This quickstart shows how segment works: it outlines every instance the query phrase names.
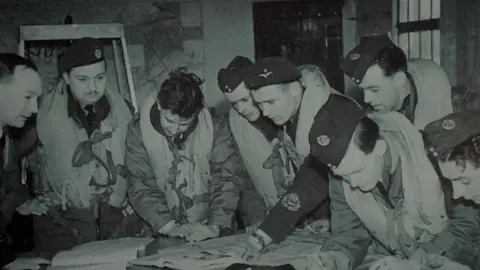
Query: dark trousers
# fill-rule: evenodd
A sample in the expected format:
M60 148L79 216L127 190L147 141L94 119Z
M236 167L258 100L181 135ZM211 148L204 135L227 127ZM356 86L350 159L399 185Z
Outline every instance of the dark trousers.
M5 228L0 227L0 269L9 263L14 260L13 241L12 243L11 239L7 233Z

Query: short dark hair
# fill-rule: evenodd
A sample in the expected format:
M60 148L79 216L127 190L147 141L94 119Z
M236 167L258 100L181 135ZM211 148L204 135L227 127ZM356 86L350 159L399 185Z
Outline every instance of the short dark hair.
M399 71L407 72L407 58L403 50L397 46L387 46L379 51L372 63L372 65L378 64L380 68L384 71L384 76L390 76L395 73Z
M0 53L0 82L4 82L9 80L13 77L15 70L16 67L20 66L24 66L37 72L38 72L38 70L35 64L31 61L30 60L16 54L10 53Z
M366 154L372 153L375 147L377 140L380 138L379 127L373 120L367 117L363 117L357 125L354 131L353 136L353 141L360 150Z
M200 110L204 108L204 96L200 87L204 81L193 73L187 72L186 68L181 67L175 70L170 73L168 78L162 83L160 90L157 95L157 99L162 109L167 109L171 111L171 113L176 114L183 118L188 119L197 115Z
M476 169L480 168L480 133L470 137L458 145L456 146L446 153L440 154L438 158L442 161L453 161L459 166L465 168L467 162L471 163Z

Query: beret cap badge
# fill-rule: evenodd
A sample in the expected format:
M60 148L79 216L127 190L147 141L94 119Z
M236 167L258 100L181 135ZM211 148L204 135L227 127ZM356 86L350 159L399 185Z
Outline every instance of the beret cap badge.
M317 137L317 143L321 146L326 146L330 144L330 138L326 135L321 135Z
M360 54L358 53L352 53L350 56L350 60L356 60L360 58Z
M258 74L258 76L266 79L267 78L273 74L273 72L269 71L266 69L264 69L263 73Z
M95 56L98 60L99 59L102 57L102 53L100 49L96 49L95 52Z
M456 124L454 120L450 119L445 119L442 123L442 128L446 130L450 130L454 129Z

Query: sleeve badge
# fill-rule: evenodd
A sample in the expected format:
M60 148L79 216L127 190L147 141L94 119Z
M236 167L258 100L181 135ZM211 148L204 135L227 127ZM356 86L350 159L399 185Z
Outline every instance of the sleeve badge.
M282 198L281 203L283 207L292 212L297 212L300 208L301 207L299 195L295 193L288 193Z
M450 119L445 119L442 123L442 128L446 130L452 130L454 129L456 124L454 120Z
M326 135L322 135L318 137L317 138L317 143L321 146L326 146L330 144L330 138Z

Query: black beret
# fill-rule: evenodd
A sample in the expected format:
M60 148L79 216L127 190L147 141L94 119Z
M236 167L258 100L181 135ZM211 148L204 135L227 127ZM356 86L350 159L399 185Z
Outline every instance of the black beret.
M373 63L379 52L383 49L390 46L393 47L397 47L388 36L383 34L369 37L361 40L359 44L348 53L345 57L340 66L344 73L351 78L354 82L358 84L362 81L365 74L367 70Z
M68 47L63 55L58 62L58 69L59 73L66 72L75 67L83 66L88 65L104 60L104 46L103 42L99 39L85 37L77 40Z
M309 141L311 148L311 155L320 162L334 169L342 160L346 152L356 127L360 120L365 116L365 112L357 102L343 95L331 94L329 98L316 115L312 126L309 133Z
M219 88L224 92L229 93L235 90L243 81L244 74L248 67L250 67L253 63L249 58L241 56L236 56L228 65L226 68L221 68L217 74L217 79Z
M279 84L283 84L288 83L299 80L302 76L301 72L295 64L288 60L284 58L280 57L267 57L258 61L251 66L247 71L244 78L244 82L247 88L252 89L257 89L265 86Z
M476 135L480 135L480 111L464 111L466 112L453 113L446 116L429 124L425 128L425 133L427 134L428 142L432 148L428 149L433 153L442 154L448 153L452 149L471 137Z

